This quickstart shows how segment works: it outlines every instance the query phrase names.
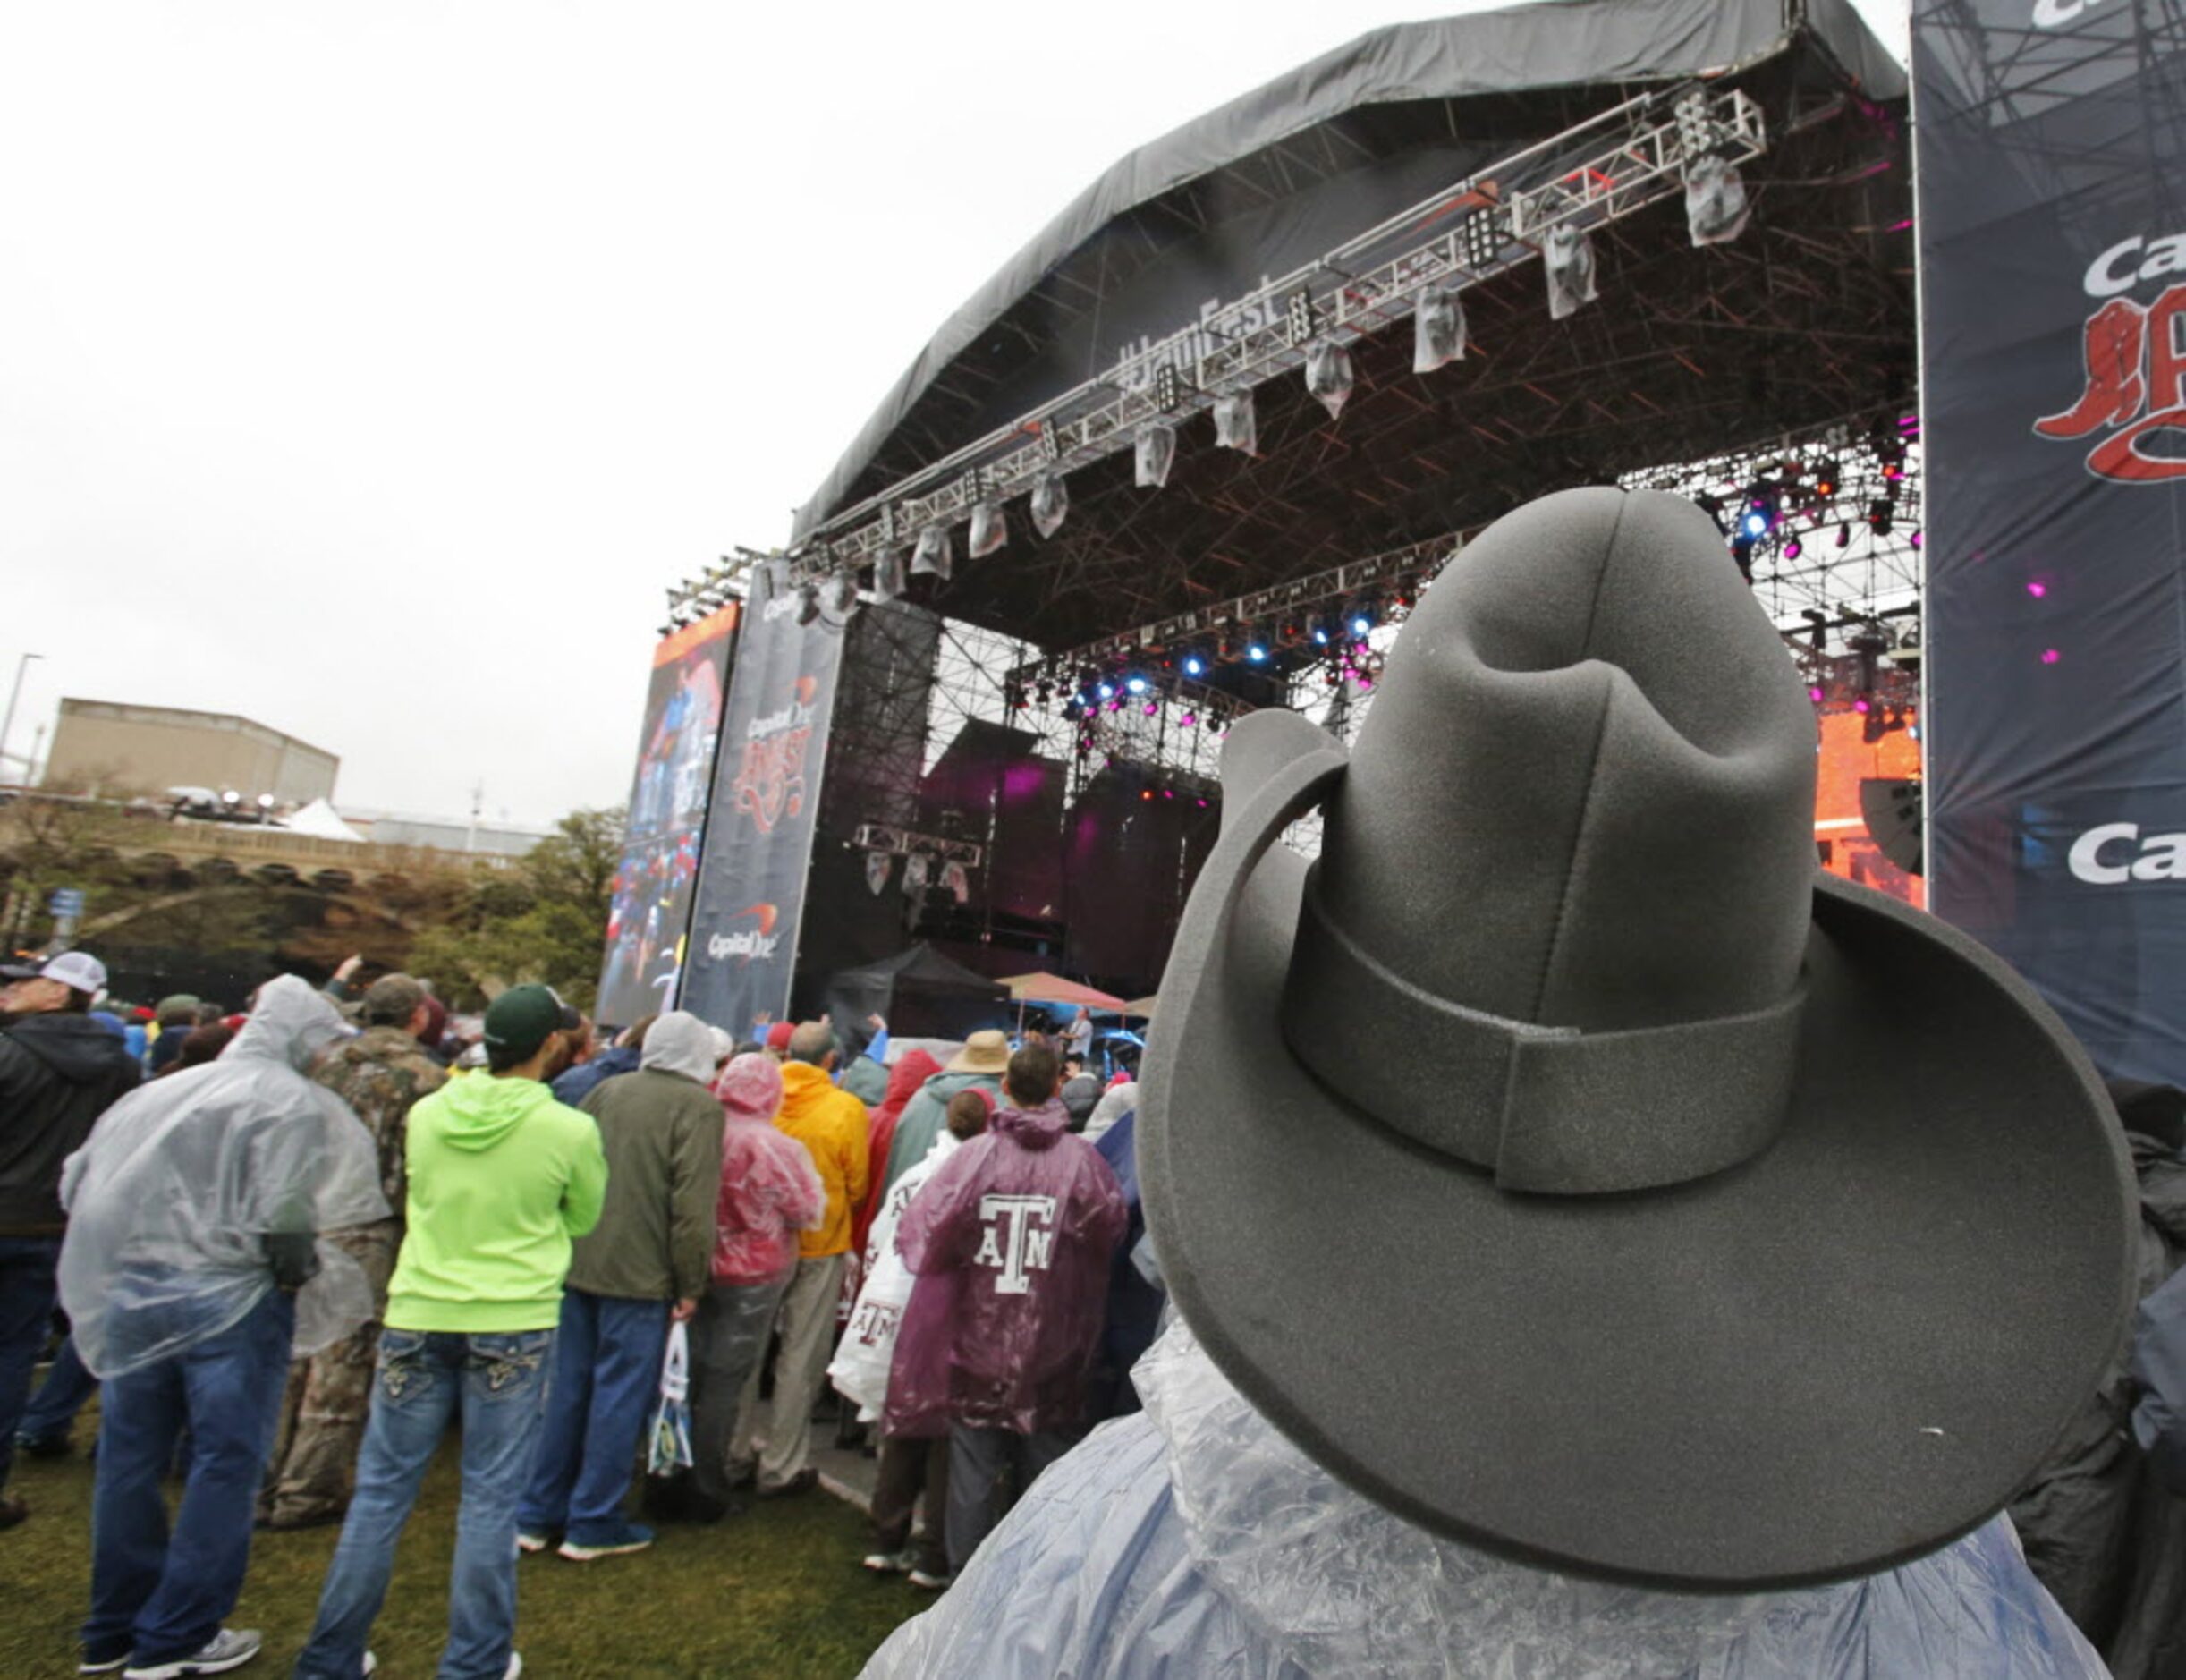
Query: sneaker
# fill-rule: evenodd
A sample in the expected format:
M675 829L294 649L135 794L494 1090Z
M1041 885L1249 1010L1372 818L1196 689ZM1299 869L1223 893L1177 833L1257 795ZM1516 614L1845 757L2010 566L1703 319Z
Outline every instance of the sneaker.
M867 1555L861 1561L863 1569L881 1574L897 1574L910 1573L913 1566L913 1557L907 1551L877 1552Z
M368 1650L363 1655L361 1673L365 1680L369 1680L377 1671L378 1667L375 1654Z
M642 1525L626 1523L613 1530L604 1531L596 1538L581 1541L573 1537L565 1539L558 1549L560 1557L572 1561L586 1562L606 1557L632 1553L649 1548L654 1542L655 1532Z
M87 1653L80 1662L76 1672L82 1676L101 1675L120 1672L127 1667L130 1656L125 1652L122 1655L105 1659L94 1659Z
M773 1499L799 1496L812 1490L818 1484L818 1471L809 1466L779 1484L773 1486L760 1485L757 1490L757 1497L762 1499Z
M516 1536L516 1544L520 1553L529 1555L538 1554L549 1548L553 1543L551 1535L544 1531L520 1530Z
M223 1674L243 1666L259 1654L263 1638L258 1630L223 1629L202 1649L191 1655L150 1665L131 1665L123 1671L123 1680L184 1680L188 1677Z
M38 1436L19 1433L14 1439L16 1450L30 1457L40 1459L55 1459L67 1456L72 1448L70 1434L64 1432L59 1435Z
M952 1586L953 1576L950 1574L935 1574L919 1568L912 1568L906 1578L914 1588L930 1591L942 1591Z

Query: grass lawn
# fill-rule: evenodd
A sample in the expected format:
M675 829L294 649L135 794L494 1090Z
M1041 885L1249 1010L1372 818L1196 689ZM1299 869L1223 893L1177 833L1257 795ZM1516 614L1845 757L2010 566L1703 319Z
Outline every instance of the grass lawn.
M873 1579L860 1568L862 1519L853 1508L820 1491L767 1504L714 1528L666 1527L649 1552L576 1565L549 1554L521 1560L517 1641L528 1676L852 1676L894 1626L932 1601L899 1578ZM0 1668L10 1680L73 1676L78 1652L75 1633L88 1602L91 1464L80 1455L59 1461L19 1460L10 1486L32 1506L30 1521L0 1536ZM447 1570L453 1545L458 1478L453 1438L434 1464L397 1555L393 1587L371 1641L386 1680L429 1680L445 1632ZM260 1628L267 1652L240 1675L284 1676L308 1633L337 1528L296 1533L258 1533L233 1625Z

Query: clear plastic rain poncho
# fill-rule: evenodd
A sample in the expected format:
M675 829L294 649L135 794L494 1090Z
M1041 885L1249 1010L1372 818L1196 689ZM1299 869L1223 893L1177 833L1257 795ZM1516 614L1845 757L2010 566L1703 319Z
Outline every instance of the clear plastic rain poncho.
M370 1133L343 1102L302 1073L318 1051L349 1032L327 999L296 977L280 977L264 987L249 1021L217 1061L143 1085L107 1110L63 1172L62 1196L70 1216L59 1270L60 1291L79 1353L94 1373L110 1379L176 1355L237 1324L277 1285L267 1238L322 1233L389 1218ZM300 1356L340 1340L372 1314L372 1291L354 1260L324 1240L315 1245L318 1270L298 1294L293 1347Z
M1178 1320L1134 1370L1148 1412L1105 1425L1038 1480L936 1608L901 1627L868 1664L866 1676L1178 1676L1239 1680L1492 1678L1495 1680L1778 1680L1825 1675L1953 1676L1956 1680L2100 1680L2102 1662L2031 1575L2002 1516L1938 1553L1878 1575L1815 1589L1738 1597L1686 1595L1579 1580L1529 1568L1433 1535L1373 1505L1311 1462L1242 1399Z

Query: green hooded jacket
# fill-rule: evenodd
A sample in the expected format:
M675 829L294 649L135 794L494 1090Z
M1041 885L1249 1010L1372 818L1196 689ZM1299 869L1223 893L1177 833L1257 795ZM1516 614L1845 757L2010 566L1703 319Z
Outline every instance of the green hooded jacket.
M546 1086L535 1081L479 1073L453 1082L419 1100L410 1111L407 1131L407 1229L390 1288L386 1323L390 1328L425 1332L504 1333L551 1328L558 1324L572 1242L598 1222L608 1174L597 1126L589 1116L556 1101Z

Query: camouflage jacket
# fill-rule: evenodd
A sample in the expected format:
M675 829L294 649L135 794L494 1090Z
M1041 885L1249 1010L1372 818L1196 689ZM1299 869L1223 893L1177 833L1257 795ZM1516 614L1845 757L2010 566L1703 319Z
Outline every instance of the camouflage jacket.
M314 1066L311 1077L346 1101L371 1133L378 1152L382 1189L397 1218L402 1217L406 1197L405 1145L406 1120L412 1104L445 1083L447 1073L425 1055L409 1033L396 1027L375 1026L357 1037L331 1048Z

